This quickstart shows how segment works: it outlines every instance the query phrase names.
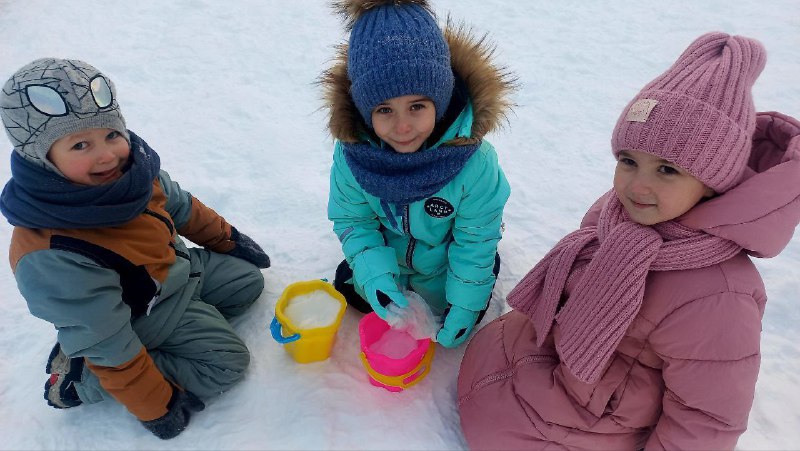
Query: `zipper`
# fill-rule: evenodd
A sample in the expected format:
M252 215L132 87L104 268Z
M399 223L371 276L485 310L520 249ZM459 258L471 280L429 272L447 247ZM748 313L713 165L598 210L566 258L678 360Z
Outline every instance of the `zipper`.
M170 232L171 237L174 233L174 226L170 220L164 216L151 210L146 208L143 213L147 214L159 220L165 224Z
M519 367L539 362L544 362L553 363L558 361L556 357L552 355L529 355L518 360L508 369L496 372L485 377L474 384L471 388L470 392L456 401L460 405L472 398L474 393L483 388L494 383L511 377L515 375Z
M174 242L171 242L167 245L172 248L176 255L176 256L181 257L187 260L191 260L190 255L181 251L178 250L175 246Z
M162 299L160 298L162 285L157 279L151 278L153 281L157 289L151 300L148 302L145 316L149 316L154 306L158 304Z
M173 223L166 217L150 209L146 208L143 213L151 216L159 220L166 225L170 233L170 236L173 236L175 232ZM190 261L190 255L176 249L174 242L170 241L168 244L174 251L176 255Z
M473 389L479 389L491 384L500 380L506 379L516 374L519 367L538 362L555 362L557 361L555 357L550 355L531 355L524 357L513 364L512 368L490 375L476 383Z
M413 264L413 255L416 243L416 240L411 233L410 229L409 216L409 205L405 205L404 208L402 220L403 224L403 229L406 234L409 238L405 257L406 265L409 269L414 269Z

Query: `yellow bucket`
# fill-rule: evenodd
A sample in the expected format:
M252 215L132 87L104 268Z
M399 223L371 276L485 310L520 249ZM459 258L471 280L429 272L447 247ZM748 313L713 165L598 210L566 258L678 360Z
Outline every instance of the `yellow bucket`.
M275 308L275 316L270 325L270 330L273 337L277 342L283 344L284 348L297 363L307 363L325 360L330 356L337 332L347 305L343 295L336 290L331 284L320 279L293 283L286 287L278 301ZM290 317L285 312L292 299L298 296L309 294L318 290L323 291L338 302L340 306L334 320L326 326L305 329L294 323Z

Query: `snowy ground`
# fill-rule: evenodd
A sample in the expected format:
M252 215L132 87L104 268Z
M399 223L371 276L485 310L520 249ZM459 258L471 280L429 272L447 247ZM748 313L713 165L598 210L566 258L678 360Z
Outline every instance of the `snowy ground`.
M107 403L58 412L41 400L45 360L56 336L51 326L29 315L9 269L0 269L0 419L1 449L464 449L454 401L457 370L463 350L439 349L428 379L399 395L370 386L358 360L357 313L347 311L331 359L303 366L293 362L265 329L282 289L291 282L332 276L342 254L325 215L332 147L315 79L333 55L332 46L344 39L341 24L322 0L174 1L0 0L0 77L2 81L34 58L50 56L84 59L114 79L128 126L152 145L175 180L265 246L275 266L265 272L268 287L254 309L234 323L254 354L246 381L208 404L180 437L164 443L148 433L119 404ZM622 2L471 0L431 0L440 16L470 23L480 33L488 32L498 47L497 60L518 74L521 87L507 129L491 136L514 191L506 209L506 233L500 247L503 264L488 320L505 310L504 296L559 238L576 227L585 208L610 186L613 164L608 145L615 120L628 100L646 83L666 68L695 37L713 29L759 38L769 51L769 61L754 90L757 108L800 116L800 28L800 2L785 0L766 2L694 1L690 0ZM779 258L758 262L770 294L763 326L763 362L749 429L739 441L739 449L800 449L800 362L797 297L800 288L800 239L795 239ZM11 227L0 220L0 249L7 249ZM9 178L8 158L1 158L0 180ZM11 149L3 133L0 145Z

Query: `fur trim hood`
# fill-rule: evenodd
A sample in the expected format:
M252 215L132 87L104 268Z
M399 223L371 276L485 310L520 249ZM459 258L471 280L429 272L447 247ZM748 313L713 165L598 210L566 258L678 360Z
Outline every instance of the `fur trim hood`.
M492 61L495 48L488 41L487 36L477 37L467 28L462 25L455 26L449 19L443 32L451 53L451 65L455 76L463 82L473 105L473 121L471 139L457 138L445 144L461 145L480 141L488 133L500 127L513 105L508 96L516 89L516 78L504 68L495 66ZM361 141L360 136L368 130L350 95L350 81L347 74L348 49L346 43L338 46L332 67L324 72L318 80L324 91L324 107L329 110L328 128L335 139L348 143Z

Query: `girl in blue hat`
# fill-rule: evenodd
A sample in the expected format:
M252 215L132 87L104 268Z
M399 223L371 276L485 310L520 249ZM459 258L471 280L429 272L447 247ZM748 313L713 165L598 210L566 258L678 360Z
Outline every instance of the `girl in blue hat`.
M421 0L346 1L334 3L350 29L349 43L341 49L332 68L325 72L321 80L330 114L329 128L335 140L328 214L346 257L337 269L334 285L356 309L386 318L388 306L408 307L405 290L417 292L436 314L445 318L436 338L443 346L454 347L465 342L487 308L501 263L496 248L501 237L502 213L511 190L491 144L482 138L497 127L511 105L507 97L513 88L513 80L490 62L491 50L483 40L476 40L462 28L438 26L427 1Z

